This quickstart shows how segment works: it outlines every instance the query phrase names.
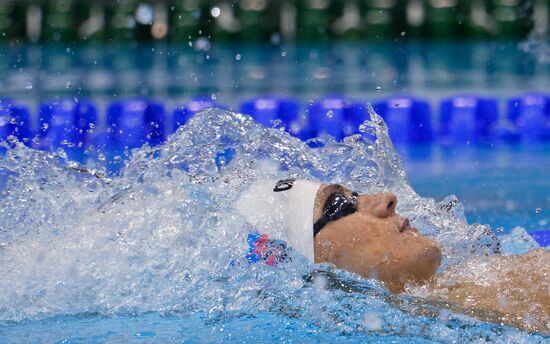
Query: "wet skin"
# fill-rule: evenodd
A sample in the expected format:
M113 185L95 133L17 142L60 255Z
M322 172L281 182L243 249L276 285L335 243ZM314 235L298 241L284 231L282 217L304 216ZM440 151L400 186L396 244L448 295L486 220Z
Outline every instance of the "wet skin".
M460 265L452 267L438 275L434 275L440 263L441 251L435 242L417 233L404 218L395 213L397 198L389 192L370 195L359 195L357 201L357 212L327 223L314 239L315 263L327 262L367 278L375 278L381 281L393 292L403 292L407 283L407 291L420 294L425 302L456 310L485 321L514 326L526 331L550 335L550 251L541 248L519 256L502 256L474 257ZM352 191L338 185L326 185L318 191L315 203L314 222L320 218L327 198L335 191L352 198Z
M395 211L397 203L396 196L391 193L379 193L372 195L358 195L357 200L357 211L352 214L327 223L315 238L314 245L315 259L316 263L328 262L334 265L367 278L375 278L383 282L391 291L398 292L403 291L406 283L419 283L427 280L436 272L441 260L441 251L435 242L421 235L409 224L409 220L398 215ZM325 185L318 191L315 203L314 222L321 217L324 205L328 197L335 192L343 193L348 197L352 197L351 191L339 185Z

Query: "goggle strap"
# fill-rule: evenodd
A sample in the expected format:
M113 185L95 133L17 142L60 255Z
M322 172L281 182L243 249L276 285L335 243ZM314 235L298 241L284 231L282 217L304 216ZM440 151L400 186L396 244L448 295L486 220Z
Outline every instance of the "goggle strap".
M313 230L313 236L315 237L330 220L330 216L325 213L323 213L321 217L314 223Z

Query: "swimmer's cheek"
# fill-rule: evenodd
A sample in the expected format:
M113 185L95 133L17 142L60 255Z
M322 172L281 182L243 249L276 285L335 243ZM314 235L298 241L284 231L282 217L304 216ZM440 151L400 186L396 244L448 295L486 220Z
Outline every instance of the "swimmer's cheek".
M346 270L353 273L356 273L366 278L378 278L375 268L376 262L370 260L369 255L364 253L361 248L353 247L348 244L335 244L328 241L319 241L317 247L315 254L316 259L315 260L316 263L329 263L333 265L337 268Z
M418 242L414 245L408 244L404 247L399 246L392 250L386 250L376 245L364 245L359 241L354 244L335 244L328 241L318 240L315 254L317 263L328 262L339 268L358 274L365 278L381 280L392 292L402 292L406 283L421 283L431 278L439 266L441 259L441 251L435 243L428 240Z

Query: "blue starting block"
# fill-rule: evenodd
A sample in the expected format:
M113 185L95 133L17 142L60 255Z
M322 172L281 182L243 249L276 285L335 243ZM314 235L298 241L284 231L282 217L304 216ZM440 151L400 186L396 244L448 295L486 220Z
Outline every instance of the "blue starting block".
M481 142L485 142L495 137L496 131L496 126L499 118L497 100L493 98L486 98L467 95L469 96L459 96L442 100L440 107L440 133L442 141L446 143L465 144Z
M427 101L407 96L395 96L373 104L373 108L385 121L388 127L389 135L394 143L427 143L433 141L433 135L431 118L432 114L430 105Z

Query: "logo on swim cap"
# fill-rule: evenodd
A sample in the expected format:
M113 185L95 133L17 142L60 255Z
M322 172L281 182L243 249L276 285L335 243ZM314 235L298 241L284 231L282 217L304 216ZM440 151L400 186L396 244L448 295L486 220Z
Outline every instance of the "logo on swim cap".
M293 186L293 184L295 181L295 179L284 179L279 181L278 181L276 185L273 190L274 192L278 192L290 190Z

